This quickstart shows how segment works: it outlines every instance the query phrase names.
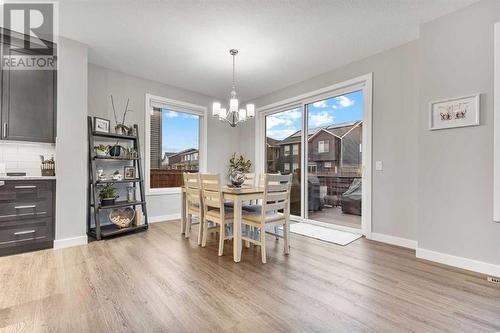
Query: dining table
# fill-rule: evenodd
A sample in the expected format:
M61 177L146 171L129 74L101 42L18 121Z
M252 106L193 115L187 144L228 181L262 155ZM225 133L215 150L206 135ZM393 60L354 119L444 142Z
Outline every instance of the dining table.
M234 262L240 262L241 258L242 244L241 235L242 237L242 225L241 223L243 202L248 202L254 200L263 199L264 195L264 188L262 187L247 186L243 185L240 187L231 187L226 185L222 187L223 199L226 201L233 201L233 214L234 218L233 223L233 258ZM182 189L182 201L181 224L181 233L185 234L185 222L187 218L186 209L186 192L184 186Z

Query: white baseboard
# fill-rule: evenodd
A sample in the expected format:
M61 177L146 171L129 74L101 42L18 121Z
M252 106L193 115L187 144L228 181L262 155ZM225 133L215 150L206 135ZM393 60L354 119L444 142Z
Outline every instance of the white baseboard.
M177 220L181 218L181 214L180 213L177 213L173 214L164 215L156 216L150 216L148 220L149 223L163 222L164 221Z
M409 239L393 236L384 234L376 233L372 233L366 236L368 239L393 245L394 245L411 249L415 250L417 247L417 241Z
M423 259L431 261L472 271L496 277L500 277L500 265L496 265L462 257L455 256L447 254L420 248L416 248L416 254L417 258Z
M54 240L54 249L59 249L76 246L82 245L86 245L88 243L88 239L87 236L77 236L79 237L66 238L64 239Z

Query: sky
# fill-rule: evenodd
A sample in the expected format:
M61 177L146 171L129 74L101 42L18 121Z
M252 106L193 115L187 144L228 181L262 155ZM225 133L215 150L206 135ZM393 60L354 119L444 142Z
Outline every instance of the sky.
M363 112L363 92L361 90L309 104L308 127L310 129L348 122L362 120ZM277 140L282 140L301 129L302 117L302 110L300 108L278 113L266 117L266 132L267 136Z
M162 109L162 153L169 152L178 152L190 148L199 148L199 116L181 112L178 112L166 109Z

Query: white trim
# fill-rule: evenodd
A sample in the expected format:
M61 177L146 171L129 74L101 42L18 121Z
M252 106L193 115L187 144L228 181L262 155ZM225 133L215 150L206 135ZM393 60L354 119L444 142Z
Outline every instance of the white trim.
M207 107L162 97L149 94L145 94L145 123L144 130L145 136L144 151L145 169L143 174L145 175L145 192L146 196L155 195L164 195L179 194L181 191L180 187L176 188L150 189L150 178L149 174L150 166L150 114L153 104L158 105L162 105L166 108L176 111L195 114L201 117L199 138L200 144L198 156L199 160L199 172L206 172L207 168L207 143L208 139L207 135L208 131L208 115Z
M494 87L494 166L494 178L493 182L494 186L493 205L493 220L496 222L500 222L500 23L496 23L494 27L495 31L494 44Z
M373 78L373 73L370 73L345 81L338 83L313 91L257 108L255 119L256 123L255 130L255 171L264 174L265 166L265 146L265 117L271 114L299 107L302 107L303 117L302 137L301 142L303 146L302 152L303 160L303 165L307 165L307 149L308 140L305 140L304 129L307 129L307 120L305 116L305 105L309 104L321 99L330 98L358 90L363 90L364 102L363 127L362 143L363 151L362 157L363 173L363 180L362 195L363 199L362 212L362 234L369 235L372 229L372 171L373 167L372 154L372 140ZM307 168L301 168L302 178L302 200L305 204L302 205L302 216L307 212L307 196L305 182L305 175Z
M398 246L415 250L417 247L418 242L414 240L403 238L385 234L375 233L370 233L369 235L365 235L367 239L392 245Z
M425 249L417 247L416 252L416 257L422 259L428 260L446 265L468 270L492 276L496 277L500 277L500 265L496 265L472 259L461 257L451 255L443 253Z
M79 236L75 237L67 238L62 239L54 240L54 249L59 249L76 246L82 245L86 245L88 243L88 239L87 236Z
M179 220L181 217L181 213L173 213L175 214L171 214L156 216L152 216L148 218L149 223L165 222L166 221Z

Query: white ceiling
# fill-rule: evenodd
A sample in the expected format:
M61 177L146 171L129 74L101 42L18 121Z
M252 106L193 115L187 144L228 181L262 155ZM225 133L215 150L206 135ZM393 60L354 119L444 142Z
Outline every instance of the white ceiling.
M272 1L268 0L242 1L233 0L219 1L74 1L61 1L59 9L60 35L88 44L90 62L138 76L184 88L218 98L226 98L230 90L231 72L231 58L228 51L231 47L241 50L236 61L238 94L242 100L252 99L376 53L418 38L420 24L470 4L477 0L390 0Z

